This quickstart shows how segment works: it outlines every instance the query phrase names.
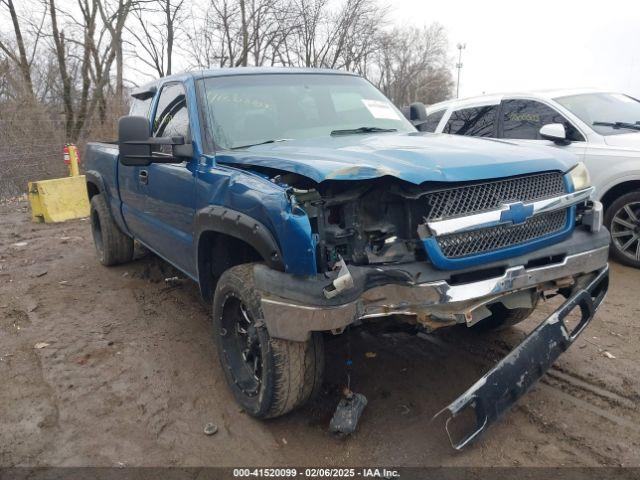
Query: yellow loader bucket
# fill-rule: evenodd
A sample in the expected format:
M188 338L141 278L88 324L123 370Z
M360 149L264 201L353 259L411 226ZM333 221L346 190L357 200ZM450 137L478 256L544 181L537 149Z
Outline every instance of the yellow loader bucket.
M48 223L61 222L72 219L81 218L89 216L90 209L86 186L85 175L33 182L28 183L29 200L32 212L32 221L37 222L44 222Z

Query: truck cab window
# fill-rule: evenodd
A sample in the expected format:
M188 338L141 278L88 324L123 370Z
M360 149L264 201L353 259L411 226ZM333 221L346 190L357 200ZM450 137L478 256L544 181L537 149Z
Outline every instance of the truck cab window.
M425 132L429 132L434 133L440 121L444 115L447 109L445 109L428 114L425 122L418 127L419 131Z
M153 97L151 97L144 99L138 99L134 98L132 102L129 114L131 116L137 116L148 117L151 104Z
M153 136L158 137L184 136L186 142L190 142L190 134L188 112L185 91L182 84L177 83L164 86L161 92L153 123Z
M582 135L565 117L555 110L544 104L536 101L526 100L504 100L503 104L502 123L503 121L502 138L538 140L541 139L539 132L540 128L546 124L557 123L564 124L568 140L575 141L586 141Z
M485 106L461 109L453 112L444 129L444 133L470 136L491 137L495 136L495 124L497 105Z

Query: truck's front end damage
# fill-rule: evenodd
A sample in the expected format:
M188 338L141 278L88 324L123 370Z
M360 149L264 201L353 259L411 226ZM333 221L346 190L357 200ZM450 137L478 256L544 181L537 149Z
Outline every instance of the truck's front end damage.
M607 293L609 278L608 266L593 273L579 277L563 305L530 333L525 340L518 345L504 358L478 381L443 410L441 414L448 413L446 427L452 446L458 450L463 448L475 439L492 424L539 380L561 354L575 341L592 319ZM471 424L465 422L452 432L449 425L458 418L463 418L466 410L473 412ZM565 321L573 311L578 311L580 316L576 325Z
M261 291L265 326L272 337L304 342L315 331L343 332L347 327L390 317L430 331L457 324L475 325L490 317L497 310L534 309L540 299L560 293L568 298L565 304L530 334L528 338L481 380L447 408L453 418L469 407L475 410L477 422L461 439L452 439L452 444L459 449L475 438L534 383L592 319L607 290L609 233L602 227L601 205L590 201L591 188L582 184L577 190L570 173L546 172L481 182L463 182L414 186L386 177L364 182L328 182L315 186L282 174L275 181L297 183L289 192L292 201L309 216L316 247L318 274L299 278L261 266L255 266L256 285ZM577 306L581 312L580 326L570 331L561 320Z
M296 184L289 191L291 202L308 216L313 234L318 274L301 277L256 267L257 284L266 294L263 304L271 336L299 340L306 338L311 331L340 331L351 324L385 316L401 316L430 330L459 323L473 326L491 315L492 307L498 303L508 310L534 307L544 293L572 287L579 277L603 269L607 263L609 235L602 227L601 205L589 201L593 189L584 183L576 189L570 173L546 172L481 182L432 183L418 186L387 177L364 181L329 181L314 185L295 175L278 175L275 180L282 184Z

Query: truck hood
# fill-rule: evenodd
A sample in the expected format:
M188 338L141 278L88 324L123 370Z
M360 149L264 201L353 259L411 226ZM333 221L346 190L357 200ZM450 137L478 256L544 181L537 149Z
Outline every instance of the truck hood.
M532 146L523 146L499 140L437 134L412 133L406 134L386 133L327 137L319 139L294 140L256 146L243 150L219 152L215 160L223 164L266 167L303 175L319 183L326 180L359 180L390 176L415 184L431 181L440 182L455 182L497 178L553 170L566 171L577 163L577 158L572 154L548 147Z

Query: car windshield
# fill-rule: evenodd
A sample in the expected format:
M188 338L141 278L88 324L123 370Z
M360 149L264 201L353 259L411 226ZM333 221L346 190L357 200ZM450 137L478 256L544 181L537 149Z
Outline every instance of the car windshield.
M217 148L232 149L264 143L284 142L293 139L303 139L333 136L376 134L383 132L416 132L414 128L391 102L369 82L357 76L329 74L263 74L214 77L202 79L203 86L206 132Z
M633 132L637 130L633 126L640 122L640 102L634 98L623 94L613 93L591 93L560 97L555 100L574 114L598 133L602 135L613 135ZM630 124L626 128L623 124Z

